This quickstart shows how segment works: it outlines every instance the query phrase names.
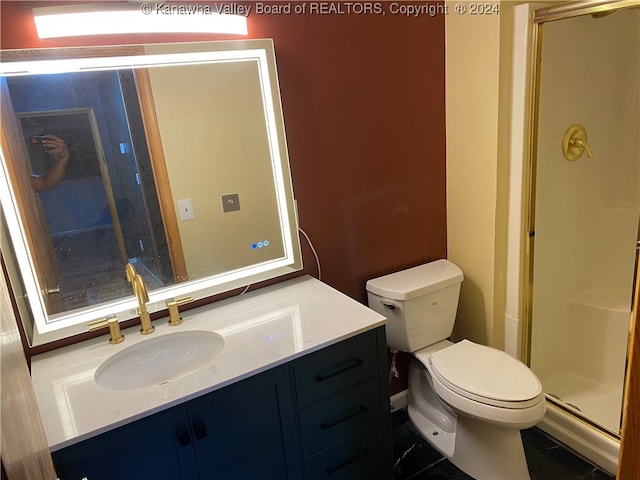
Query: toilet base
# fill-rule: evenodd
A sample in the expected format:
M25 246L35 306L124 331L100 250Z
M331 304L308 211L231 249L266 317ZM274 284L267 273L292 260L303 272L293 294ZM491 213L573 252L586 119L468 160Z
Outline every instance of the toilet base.
M457 414L457 424L454 433L440 431L437 427L416 409L410 406L408 412L411 420L425 440L436 448L460 469L477 480L530 480L524 449L519 429L503 427L483 421Z

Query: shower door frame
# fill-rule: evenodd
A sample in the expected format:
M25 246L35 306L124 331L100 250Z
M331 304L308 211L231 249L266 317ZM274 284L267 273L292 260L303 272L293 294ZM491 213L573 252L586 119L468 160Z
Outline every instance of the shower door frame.
M505 340L506 350L530 364L530 346L532 325L534 233L536 169L536 151L540 69L541 28L544 23L589 14L638 5L638 0L620 0L616 1L580 1L540 8L535 4L528 4L527 33L514 37L514 87L512 111L512 139L511 162L509 226L508 230L509 242L507 264L507 282L505 322L506 336ZM582 419L590 428L594 428L610 439L602 442L596 439L597 446L619 455L617 465L617 479L640 478L640 446L640 414L626 406L633 405L640 406L640 334L638 327L640 285L640 271L637 267L633 306L629 327L629 340L623 400L621 436L615 436L587 419ZM524 59L518 59L519 54L523 55Z

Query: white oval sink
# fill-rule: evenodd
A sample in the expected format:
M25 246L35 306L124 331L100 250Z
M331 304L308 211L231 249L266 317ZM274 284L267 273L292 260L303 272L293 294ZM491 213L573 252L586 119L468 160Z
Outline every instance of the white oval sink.
M222 350L224 346L224 340L222 336L214 332L208 331L184 331L155 337L124 349L118 353L111 356L100 365L94 375L94 379L97 384L105 388L115 390L132 390L145 389L176 380L209 365Z

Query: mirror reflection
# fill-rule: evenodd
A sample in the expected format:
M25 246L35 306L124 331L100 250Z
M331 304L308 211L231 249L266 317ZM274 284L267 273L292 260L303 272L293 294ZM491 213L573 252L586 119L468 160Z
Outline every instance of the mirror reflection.
M122 60L88 58L89 66L62 71L58 63L47 73L7 73L2 77L3 130L13 137L13 145L2 143L12 197L24 234L13 242L25 244L31 263L31 273L37 280L46 325L78 315L82 322L99 308L132 296L124 273L127 262L133 264L157 299L171 298L177 285L180 294L205 289L201 295L216 293L256 279L269 278L269 271L287 267L283 273L301 268L286 149L275 74L261 50L246 49L256 42L264 49L270 42L250 41L170 46L145 46L144 54ZM207 59L206 50L216 44L215 54ZM232 49L234 43L242 43L242 50Z
M50 246L55 290L47 306L50 314L111 300L127 294L127 283L121 272L129 259L145 269L156 286L164 285L173 278L170 264L166 260L166 243L162 230L150 228L141 185L134 181L138 175L135 158L119 158L121 167L116 170L113 153L108 142L104 142L92 107L68 108L57 110L37 110L45 105L39 102L30 108L29 96L23 94L24 83L10 79L8 85L19 122L28 155L33 190L41 207L40 241ZM30 79L41 87L48 84L49 78ZM107 119L107 126L119 117L113 116ZM104 145L110 150L105 156ZM46 269L46 264L36 267ZM63 149L62 154L55 149Z

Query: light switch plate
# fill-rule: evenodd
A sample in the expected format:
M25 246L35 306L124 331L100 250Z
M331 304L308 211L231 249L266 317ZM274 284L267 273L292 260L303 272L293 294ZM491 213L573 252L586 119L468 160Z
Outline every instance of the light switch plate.
M186 199L178 199L178 207L180 219L183 221L187 220L191 220L195 218L192 205L192 202L190 198Z

